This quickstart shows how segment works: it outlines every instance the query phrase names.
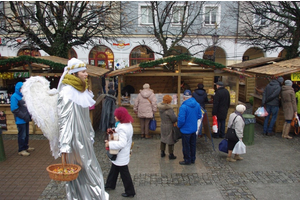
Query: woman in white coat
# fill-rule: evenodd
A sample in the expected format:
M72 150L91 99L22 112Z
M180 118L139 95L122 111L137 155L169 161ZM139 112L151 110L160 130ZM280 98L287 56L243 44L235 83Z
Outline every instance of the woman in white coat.
M131 123L133 122L133 118L129 114L125 107L118 107L114 113L116 122L121 122L117 126L115 130L118 135L119 139L118 141L105 141L105 147L108 147L109 149L120 150L115 161L111 161L112 165L109 173L107 179L105 186L106 190L115 189L117 180L119 173L120 173L123 184L125 189L125 193L121 193L123 197L134 197L136 193L134 187L131 176L129 171L128 166L130 159L130 152L132 141L133 132L133 128Z

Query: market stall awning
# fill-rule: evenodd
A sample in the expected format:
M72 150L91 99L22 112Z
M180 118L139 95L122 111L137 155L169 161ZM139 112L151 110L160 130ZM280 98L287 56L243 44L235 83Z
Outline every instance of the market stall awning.
M108 74L106 75L109 77L117 76L120 75L125 74L127 73L141 70L141 67L140 69L139 64L135 65L129 67L126 67L121 69L115 70L111 72Z
M254 68L246 70L247 73L254 73L258 75L263 75L272 76L276 77L294 73L299 72L300 72L300 58L296 58L279 62L277 62L272 64Z
M24 56L20 56L18 57L8 57L5 59L0 59L0 72L5 72L13 70L15 71L16 70L29 71L29 63L33 70L35 70L50 69L63 71L64 67L68 64L68 59L63 58L55 56L44 56L38 57ZM102 68L87 64L87 71L90 76L98 77L110 72L110 70Z
M270 62L276 62L281 60L284 58L278 57L262 57L260 58L255 59L251 60L250 60L235 64L234 64L226 67L232 68L243 69L247 69L260 66Z

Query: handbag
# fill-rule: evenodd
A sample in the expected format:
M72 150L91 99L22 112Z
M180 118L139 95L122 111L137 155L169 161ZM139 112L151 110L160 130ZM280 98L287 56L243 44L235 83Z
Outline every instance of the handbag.
M228 140L227 139L223 139L219 144L219 151L226 153L228 153Z
M300 126L299 128L300 122L299 124L299 119L298 115L295 115L293 119L292 120L291 125L294 129L294 133L297 135L298 135L300 131Z
M232 153L235 154L245 154L246 152L246 148L245 144L241 141L237 142L233 149Z
M234 119L231 125L231 127L228 127L227 130L226 137L225 135L226 139L227 139L235 141L238 141L238 137L237 136L234 128L232 128L235 120L238 115L234 118Z
M109 150L107 150L106 153L108 157L111 161L115 161L117 157L117 154L111 154Z
M153 118L150 120L149 125L149 129L153 131L155 131L157 126L157 123L155 119L154 115L153 113Z
M181 139L182 138L180 130L177 126L173 126L172 130L173 134L173 138L175 143L179 141L179 139Z

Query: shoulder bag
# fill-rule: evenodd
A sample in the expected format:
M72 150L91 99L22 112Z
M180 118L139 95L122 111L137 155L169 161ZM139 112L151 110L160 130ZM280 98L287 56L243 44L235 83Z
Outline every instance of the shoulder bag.
M238 137L237 137L235 129L233 127L234 122L238 115L234 118L234 119L231 125L232 126L227 128L227 132L225 138L231 140L238 140Z

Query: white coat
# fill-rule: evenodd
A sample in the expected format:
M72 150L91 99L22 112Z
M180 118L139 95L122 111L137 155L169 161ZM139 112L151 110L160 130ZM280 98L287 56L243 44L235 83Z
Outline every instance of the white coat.
M132 141L133 132L133 128L131 123L119 123L115 130L119 137L119 140L117 141L109 141L109 149L114 149L120 150L115 161L112 161L113 164L117 166L124 166L129 164L130 158L130 152Z

